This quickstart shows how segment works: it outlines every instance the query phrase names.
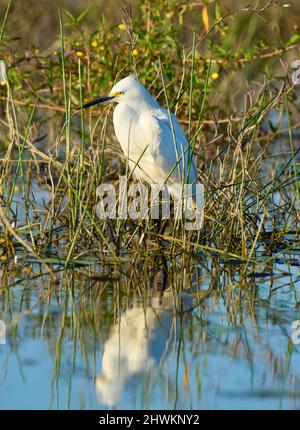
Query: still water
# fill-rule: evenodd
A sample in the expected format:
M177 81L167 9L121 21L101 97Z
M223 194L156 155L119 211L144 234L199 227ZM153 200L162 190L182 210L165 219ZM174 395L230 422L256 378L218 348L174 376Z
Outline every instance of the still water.
M87 267L67 271L61 270L59 282L53 283L46 275L38 277L39 265L33 261L24 261L37 271L36 279L25 280L15 272L12 278L3 269L0 294L0 319L6 324L6 332L2 326L0 348L0 409L7 409L78 409L123 409L170 409L174 408L199 409L239 409L243 408L296 409L300 408L300 342L300 330L292 327L293 322L300 319L299 248L283 255L273 263L272 272L261 266L250 275L249 289L239 286L239 278L232 264L230 277L221 274L216 277L210 261L206 269L200 268L196 286L178 294L173 294L173 286L169 283L162 294L150 289L144 298L133 294L129 299L122 282L102 279Z

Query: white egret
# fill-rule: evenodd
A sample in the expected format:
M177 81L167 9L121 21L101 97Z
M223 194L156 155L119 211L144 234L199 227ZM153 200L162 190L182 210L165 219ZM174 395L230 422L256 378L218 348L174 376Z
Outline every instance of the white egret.
M186 137L175 115L171 113L160 105L137 79L134 75L130 75L117 83L107 96L99 98L83 105L84 108L106 102L116 102L118 106L114 109L113 120L115 132L124 154L128 160L129 166L134 175L138 180L145 181L150 184L167 184L168 190L172 197L177 200L182 198L183 184L191 184L193 191L192 205L195 210L197 205L202 210L203 202L203 192L198 200L195 196L195 185L198 177L195 159Z

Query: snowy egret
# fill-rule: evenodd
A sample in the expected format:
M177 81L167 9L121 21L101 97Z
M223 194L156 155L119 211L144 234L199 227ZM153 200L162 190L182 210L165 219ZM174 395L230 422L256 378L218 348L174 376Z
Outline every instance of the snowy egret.
M84 104L83 109L100 103L109 102L116 102L117 106L114 110L113 119L115 134L128 161L130 169L138 180L153 184L167 184L168 190L172 197L178 201L182 197L183 184L190 184L193 194L192 205L194 210L198 207L201 211L203 207L203 192L200 192L200 199L196 198L197 170L194 155L176 116L161 106L138 80L135 76L131 75L117 82L108 95Z

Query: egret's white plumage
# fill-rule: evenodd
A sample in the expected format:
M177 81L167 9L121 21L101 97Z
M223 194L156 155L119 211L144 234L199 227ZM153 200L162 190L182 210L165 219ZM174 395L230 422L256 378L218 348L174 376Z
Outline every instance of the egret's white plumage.
M162 185L167 183L170 194L177 199L182 197L182 184L195 184L197 180L197 170L194 156L177 118L166 109L161 107L141 83L131 74L117 83L112 89L108 96L87 104L84 107L105 101L116 102L117 106L114 111L113 120L116 136L127 159L131 170L136 178L149 183Z
M176 117L161 106L157 102L140 82L133 76L128 76L117 83L112 89L110 95L119 94L112 99L118 103L114 111L113 119L115 132L118 140L125 155L128 159L129 165L138 179L151 183L163 184L167 180L172 195L176 189L172 185L184 183L194 183L197 178L197 171L194 158L188 148L187 140ZM189 153L191 159L189 177L187 177Z

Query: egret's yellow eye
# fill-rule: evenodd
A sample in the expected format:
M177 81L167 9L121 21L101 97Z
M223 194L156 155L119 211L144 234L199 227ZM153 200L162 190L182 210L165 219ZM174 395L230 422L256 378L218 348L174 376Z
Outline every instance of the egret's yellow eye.
M110 96L113 97L117 97L125 94L124 93L123 91L119 91L121 92L110 93Z

